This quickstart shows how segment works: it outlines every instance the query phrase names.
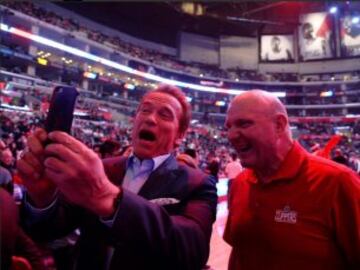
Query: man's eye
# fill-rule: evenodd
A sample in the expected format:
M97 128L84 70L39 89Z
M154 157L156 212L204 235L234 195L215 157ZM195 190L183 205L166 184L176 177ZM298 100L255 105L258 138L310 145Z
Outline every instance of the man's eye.
M241 123L239 126L239 127L244 128L246 128L250 126L250 123L246 122L247 123Z
M246 128L251 126L252 122L248 121L238 121L240 122L236 122L235 125L236 127L241 128Z
M149 113L152 111L148 108L141 108L140 111L142 113Z
M173 119L173 115L168 111L164 110L161 110L159 113L160 116L164 119L168 119L172 120Z

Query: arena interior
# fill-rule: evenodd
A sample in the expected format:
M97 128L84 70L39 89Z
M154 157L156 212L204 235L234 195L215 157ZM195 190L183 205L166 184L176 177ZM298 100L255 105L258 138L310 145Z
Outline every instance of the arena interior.
M221 238L227 214L227 180L225 169L233 150L228 142L224 122L229 103L238 94L253 89L263 89L276 95L287 107L293 136L310 152L326 148L336 139L329 149L329 158L348 166L360 175L360 2L354 1L285 1L197 2L193 3L177 2L136 3L124 2L52 2L51 1L0 1L0 136L3 149L10 149L10 168L13 172L13 196L20 205L23 198L24 188L16 174L16 162L25 147L28 134L44 123L52 91L58 85L75 86L80 93L76 106L72 134L104 157L124 154L131 142L131 124L137 105L145 93L163 83L175 85L183 90L192 106L191 127L177 152L196 152L197 167L216 175L219 200L208 268L219 270L226 269L230 249ZM76 233L44 248L48 269L67 269L64 265L57 265L52 250L74 245L76 238Z

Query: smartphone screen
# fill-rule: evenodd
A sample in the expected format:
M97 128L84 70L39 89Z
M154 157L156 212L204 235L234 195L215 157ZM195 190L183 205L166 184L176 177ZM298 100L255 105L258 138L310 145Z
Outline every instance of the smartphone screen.
M61 86L55 87L51 98L50 105L47 117L45 123L45 129L49 134L49 132L57 130L66 132L70 134L73 119L73 115L75 107L76 99L79 94L75 87Z

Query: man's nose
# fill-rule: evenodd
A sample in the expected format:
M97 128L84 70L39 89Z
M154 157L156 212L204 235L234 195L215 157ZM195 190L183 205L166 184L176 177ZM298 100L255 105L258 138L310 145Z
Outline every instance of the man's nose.
M146 123L150 125L155 125L157 121L156 122L156 117L155 113L150 113L152 114L148 114L145 120L145 124Z
M230 141L235 139L239 139L237 138L241 137L241 131L237 129L233 128L229 128L227 134L228 140Z

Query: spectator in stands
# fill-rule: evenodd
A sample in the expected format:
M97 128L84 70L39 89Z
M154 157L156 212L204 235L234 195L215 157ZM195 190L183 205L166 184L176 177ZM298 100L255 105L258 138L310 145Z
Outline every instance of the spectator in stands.
M232 180L235 179L238 174L242 171L242 167L238 159L237 153L233 152L231 154L231 161L226 165L225 172L226 177L230 179L228 180Z
M196 162L195 162L194 158L187 154L183 153L180 154L176 156L178 157L176 157L177 161L193 168L197 168Z
M293 141L285 107L278 98L265 91L253 90L237 96L230 105L226 121L229 139L237 151L245 169L231 185L229 214L224 239L233 247L228 269L312 269L316 270L341 269L360 269L360 179L353 171L332 161L314 156L301 147L299 143Z
M100 150L100 155L102 159L112 157L117 156L121 146L119 145L121 144L116 141L112 140L107 140L101 144L100 147L99 152Z
M205 172L211 175L218 181L218 177L220 168L220 160L217 156L216 157L214 152L210 152L207 158L207 166L205 170Z
M0 166L4 167L5 168L12 174L14 173L15 168L14 157L12 153L8 147L0 152Z
M186 148L184 151L184 153L190 156L194 160L196 168L197 166L198 168L199 163L198 156L195 149L191 148Z
M350 165L349 164L347 157L343 154L340 148L336 148L334 152L334 157L333 155L332 160L338 163L342 164L346 166Z
M0 141L0 187L4 188L6 190L11 194L13 194L14 185L13 184L12 174L8 165L11 160L8 158L10 154L12 155L11 151L7 147L5 143L1 140Z
M217 199L214 179L198 170L178 164L173 153L175 148L180 144L190 122L191 110L184 94L176 87L163 85L145 95L137 110L132 135L133 156L127 158L119 157L106 160L102 163L98 156L83 144L64 132L53 132L49 134L39 128L28 140L29 150L18 163L18 169L28 190L28 200L25 205L26 213L24 217L30 234L38 239L50 239L65 235L78 226L81 232L79 242L79 257L77 261L77 269L114 269L201 269L206 263L209 252L209 242L215 214ZM50 144L45 145L46 139L50 139Z
M0 187L4 188L6 190L11 194L13 193L13 185L11 173L5 168L0 165Z
M1 242L0 255L0 269L7 270L15 270L19 269L24 270L36 270L45 269L41 259L41 253L31 239L23 232L18 223L18 209L12 197L0 187L0 236Z
M311 151L314 155L330 159L331 153L331 152L335 146L336 147L342 139L342 136L340 135L334 134L322 149L320 146L320 144L316 143L312 146Z
M355 152L350 152L349 157L349 165L359 176L360 174L360 160L357 156Z
M127 145L123 147L119 155L127 158L128 157L132 154L133 150L133 147L131 145Z
M315 143L311 146L310 150L312 154L319 156L321 156L320 152L321 148L320 144L319 143Z
M228 195L233 181L239 174L243 169L239 161L238 162L238 157L236 153L232 151L231 156L231 161L229 162L228 163L225 168L225 174L228 179ZM228 198L229 200L229 195Z

